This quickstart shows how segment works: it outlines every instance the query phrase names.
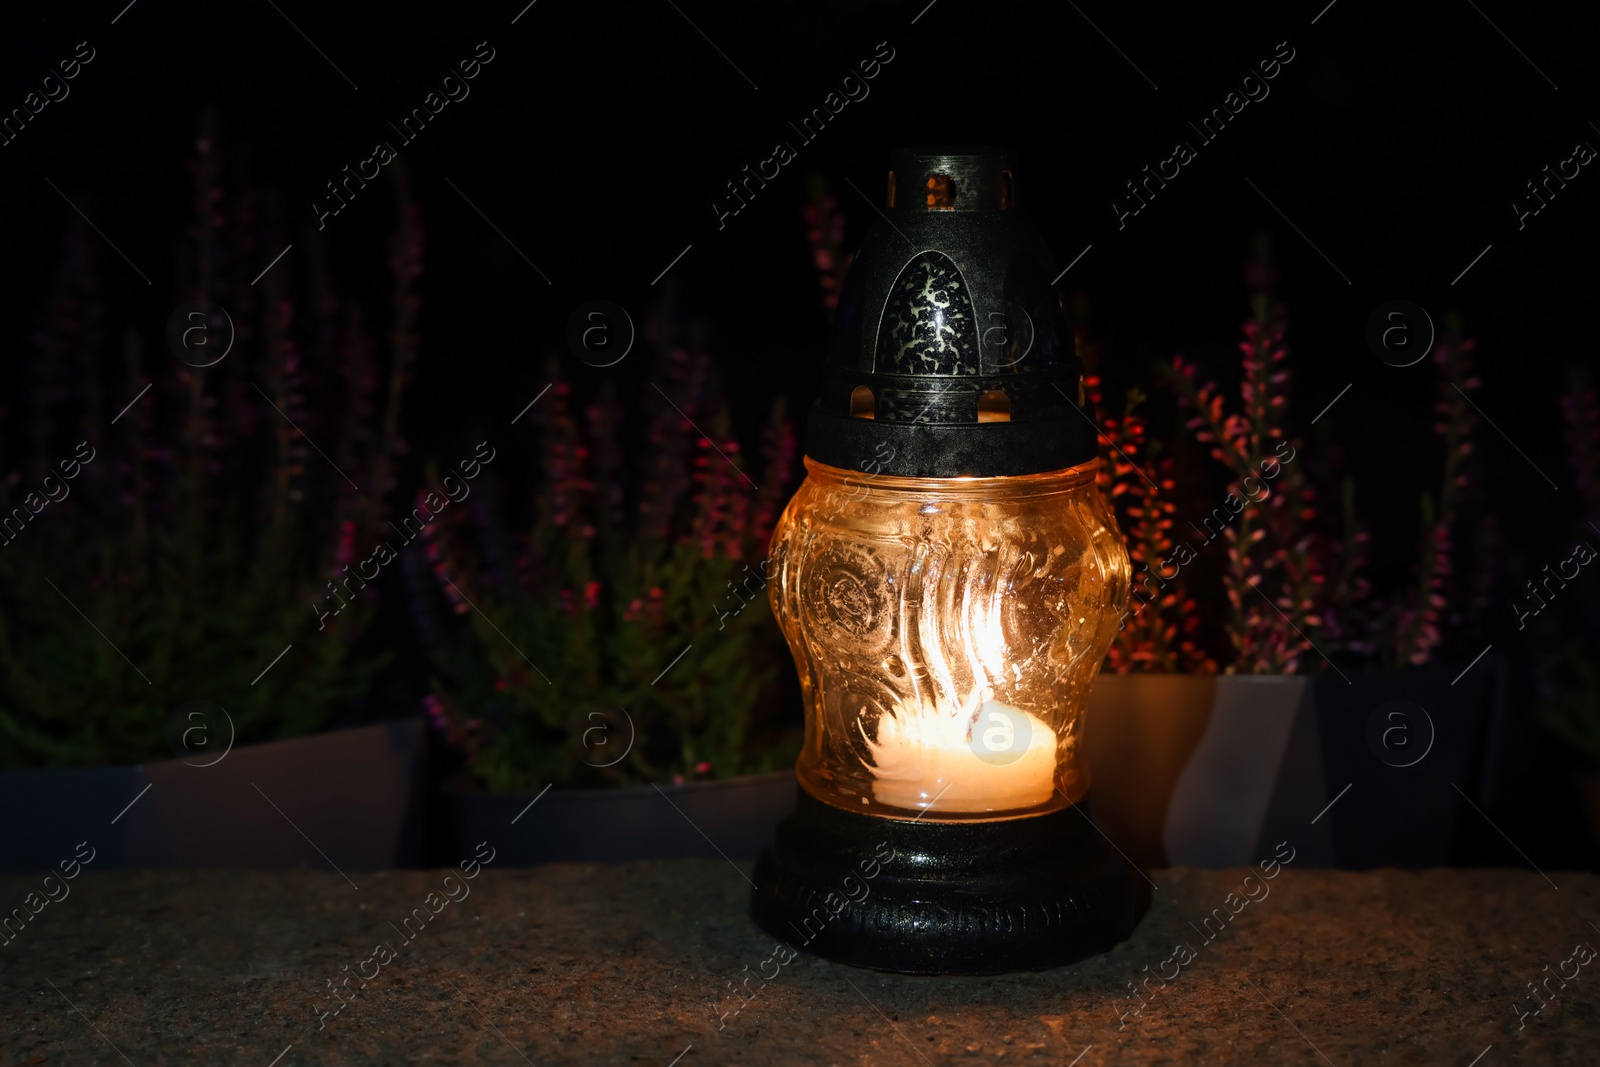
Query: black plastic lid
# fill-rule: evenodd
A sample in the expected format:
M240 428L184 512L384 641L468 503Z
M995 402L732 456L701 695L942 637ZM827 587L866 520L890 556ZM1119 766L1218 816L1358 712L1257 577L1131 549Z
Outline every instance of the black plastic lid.
M838 308L838 340L808 425L805 453L815 460L835 467L914 477L1007 476L1056 470L1091 461L1097 454L1095 426L1080 409L1081 374L1063 301L1053 288L1058 266L1036 227L1018 210L1014 158L1007 149L981 148L905 148L893 153L886 212L870 230L848 276Z

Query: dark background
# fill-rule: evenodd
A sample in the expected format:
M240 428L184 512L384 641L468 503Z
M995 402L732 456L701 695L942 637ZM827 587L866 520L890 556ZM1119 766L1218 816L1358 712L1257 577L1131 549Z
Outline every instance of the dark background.
M1088 298L1114 383L1151 383L1151 362L1184 352L1226 381L1245 308L1241 266L1257 232L1270 233L1288 306L1297 431L1339 455L1371 523L1379 579L1402 581L1416 549L1418 495L1433 488L1439 461L1432 362L1397 370L1377 360L1364 342L1367 317L1384 300L1411 299L1440 323L1454 310L1477 341L1485 425L1476 443L1507 555L1533 573L1586 530L1564 453L1557 399L1567 364L1592 362L1599 336L1590 310L1599 180L1592 163L1520 231L1508 204L1523 183L1600 136L1595 126L1594 12L1464 2L1413 7L1345 0L1201 10L1101 4L853 3L721 7L689 0L604 4L549 0L406 7L251 0L225 4L107 0L6 13L0 46L0 110L13 107L84 40L98 55L0 156L1 388L14 397L72 213L53 181L154 284L109 252L102 260L112 323L158 339L175 304L176 238L191 216L190 157L202 107L218 105L223 148L257 182L276 191L291 258L309 244L320 188L385 138L399 148L428 228L421 355L404 422L414 461L455 452L478 426L508 420L545 386L544 358L560 354L575 379L644 382L646 359L596 372L563 353L566 321L579 302L600 297L626 306L638 321L667 284L704 323L750 445L774 395L804 411L828 331L800 213L809 173L832 181L855 245L875 217L890 149L901 144L1001 143L1019 154L1018 196L1065 264L1092 244L1061 285ZM1589 864L1559 751L1528 732L1506 815L1537 859ZM380 177L320 234L336 277L381 314L394 199ZM1207 111L1282 40L1296 56L1214 143L1201 147L1181 124ZM385 124L413 107L482 40L496 58L408 147ZM1106 201L1183 136L1199 157L1120 230ZM789 128L885 41L895 58L811 145ZM709 200L784 139L799 157L720 230ZM1482 630L1509 657L1525 656L1507 609ZM1463 859L1505 859L1488 837L1460 844ZM1309 420L1349 383L1352 388L1314 428ZM659 286L651 281L690 244Z

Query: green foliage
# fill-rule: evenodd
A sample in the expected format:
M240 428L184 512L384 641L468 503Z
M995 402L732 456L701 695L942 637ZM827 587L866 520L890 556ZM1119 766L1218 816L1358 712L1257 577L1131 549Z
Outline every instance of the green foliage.
M774 688L787 659L769 609L762 562L771 530L793 455L793 435L780 405L775 406L765 434L765 467L757 488L743 473L739 447L705 355L667 347L661 393L648 386L638 404L626 411L607 390L575 418L570 388L552 364L556 384L541 404L543 470L531 490L532 510L516 534L508 533L490 482L481 488L471 513L429 529L436 589L417 586L419 619L439 674L427 704L436 726L467 753L469 771L479 784L495 792L535 791L552 782L565 785L629 784L697 776L723 777L777 768L793 760L799 746L773 722ZM442 627L429 613L442 601L470 620L469 627ZM648 426L625 464L622 426Z
M14 471L0 488L0 516L11 518L0 543L0 766L85 765L170 758L168 719L190 700L216 701L229 713L239 742L298 736L323 726L363 694L383 658L356 653L373 611L370 596L320 631L312 605L382 518L382 498L391 486L399 387L414 351L412 285L420 271L421 226L403 194L393 255L397 312L387 404L373 402L381 380L357 312L341 308L318 271L308 328L296 330L292 258L287 257L252 285L266 249L288 243L262 218L258 194L247 186L224 196L214 135L204 132L196 144L196 224L189 230L192 276L178 280L175 302L199 301L226 307L236 334L226 358L201 370L177 359L158 337L151 359L142 356L141 337L128 330L117 370L104 351L95 236L74 228L52 305L37 334L29 433L7 425L3 438ZM45 492L62 498L38 507Z
M1574 646L1566 649L1564 674L1561 683L1546 694L1542 708L1542 718L1547 728L1568 745L1592 768L1600 769L1600 665L1584 650Z
M76 568L70 551L35 562L20 554L38 546L14 544L0 560L0 579L7 588L6 609L0 617L0 676L5 679L0 711L0 759L7 765L83 765L170 758L165 730L169 714L189 699L214 699L228 711L240 741L290 737L313 731L360 692L379 661L354 659L345 640L306 631L306 604L317 595L317 578L313 566L286 558L248 561L228 542L229 531L195 549L181 544L189 538L164 534L118 537L101 532L103 552ZM94 510L86 500L76 522L59 515L49 539L54 548L92 532L124 528L87 520ZM296 646L257 685L250 680L276 658L293 637Z

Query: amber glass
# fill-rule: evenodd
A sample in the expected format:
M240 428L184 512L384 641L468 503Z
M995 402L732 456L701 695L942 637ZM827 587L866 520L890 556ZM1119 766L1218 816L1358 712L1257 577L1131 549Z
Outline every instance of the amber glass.
M919 479L852 472L806 459L808 473L773 533L771 602L797 663L806 704L806 738L796 770L801 784L815 797L846 809L888 816L978 820L1036 814L1080 801L1089 785L1081 747L1083 702L1118 626L1129 592L1130 566L1126 549L1094 478L1096 464L1018 477Z

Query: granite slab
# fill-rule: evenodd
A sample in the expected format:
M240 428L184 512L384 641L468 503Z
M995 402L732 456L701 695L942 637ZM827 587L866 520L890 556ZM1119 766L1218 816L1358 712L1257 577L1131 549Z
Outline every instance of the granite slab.
M1581 962L1583 944L1600 947L1600 878L1587 874L1496 869L1342 872L1282 867L1270 881L1248 870L1153 872L1152 907L1130 940L1103 956L1051 971L988 977L907 977L839 966L777 946L747 918L749 865L696 859L617 866L559 865L519 870L480 864L465 871L95 872L91 863L69 882L15 875L0 879L0 908L23 908L0 950L0 1064L222 1064L279 1067L307 1064L679 1065L1206 1064L1592 1064L1600 1060L1600 967Z

